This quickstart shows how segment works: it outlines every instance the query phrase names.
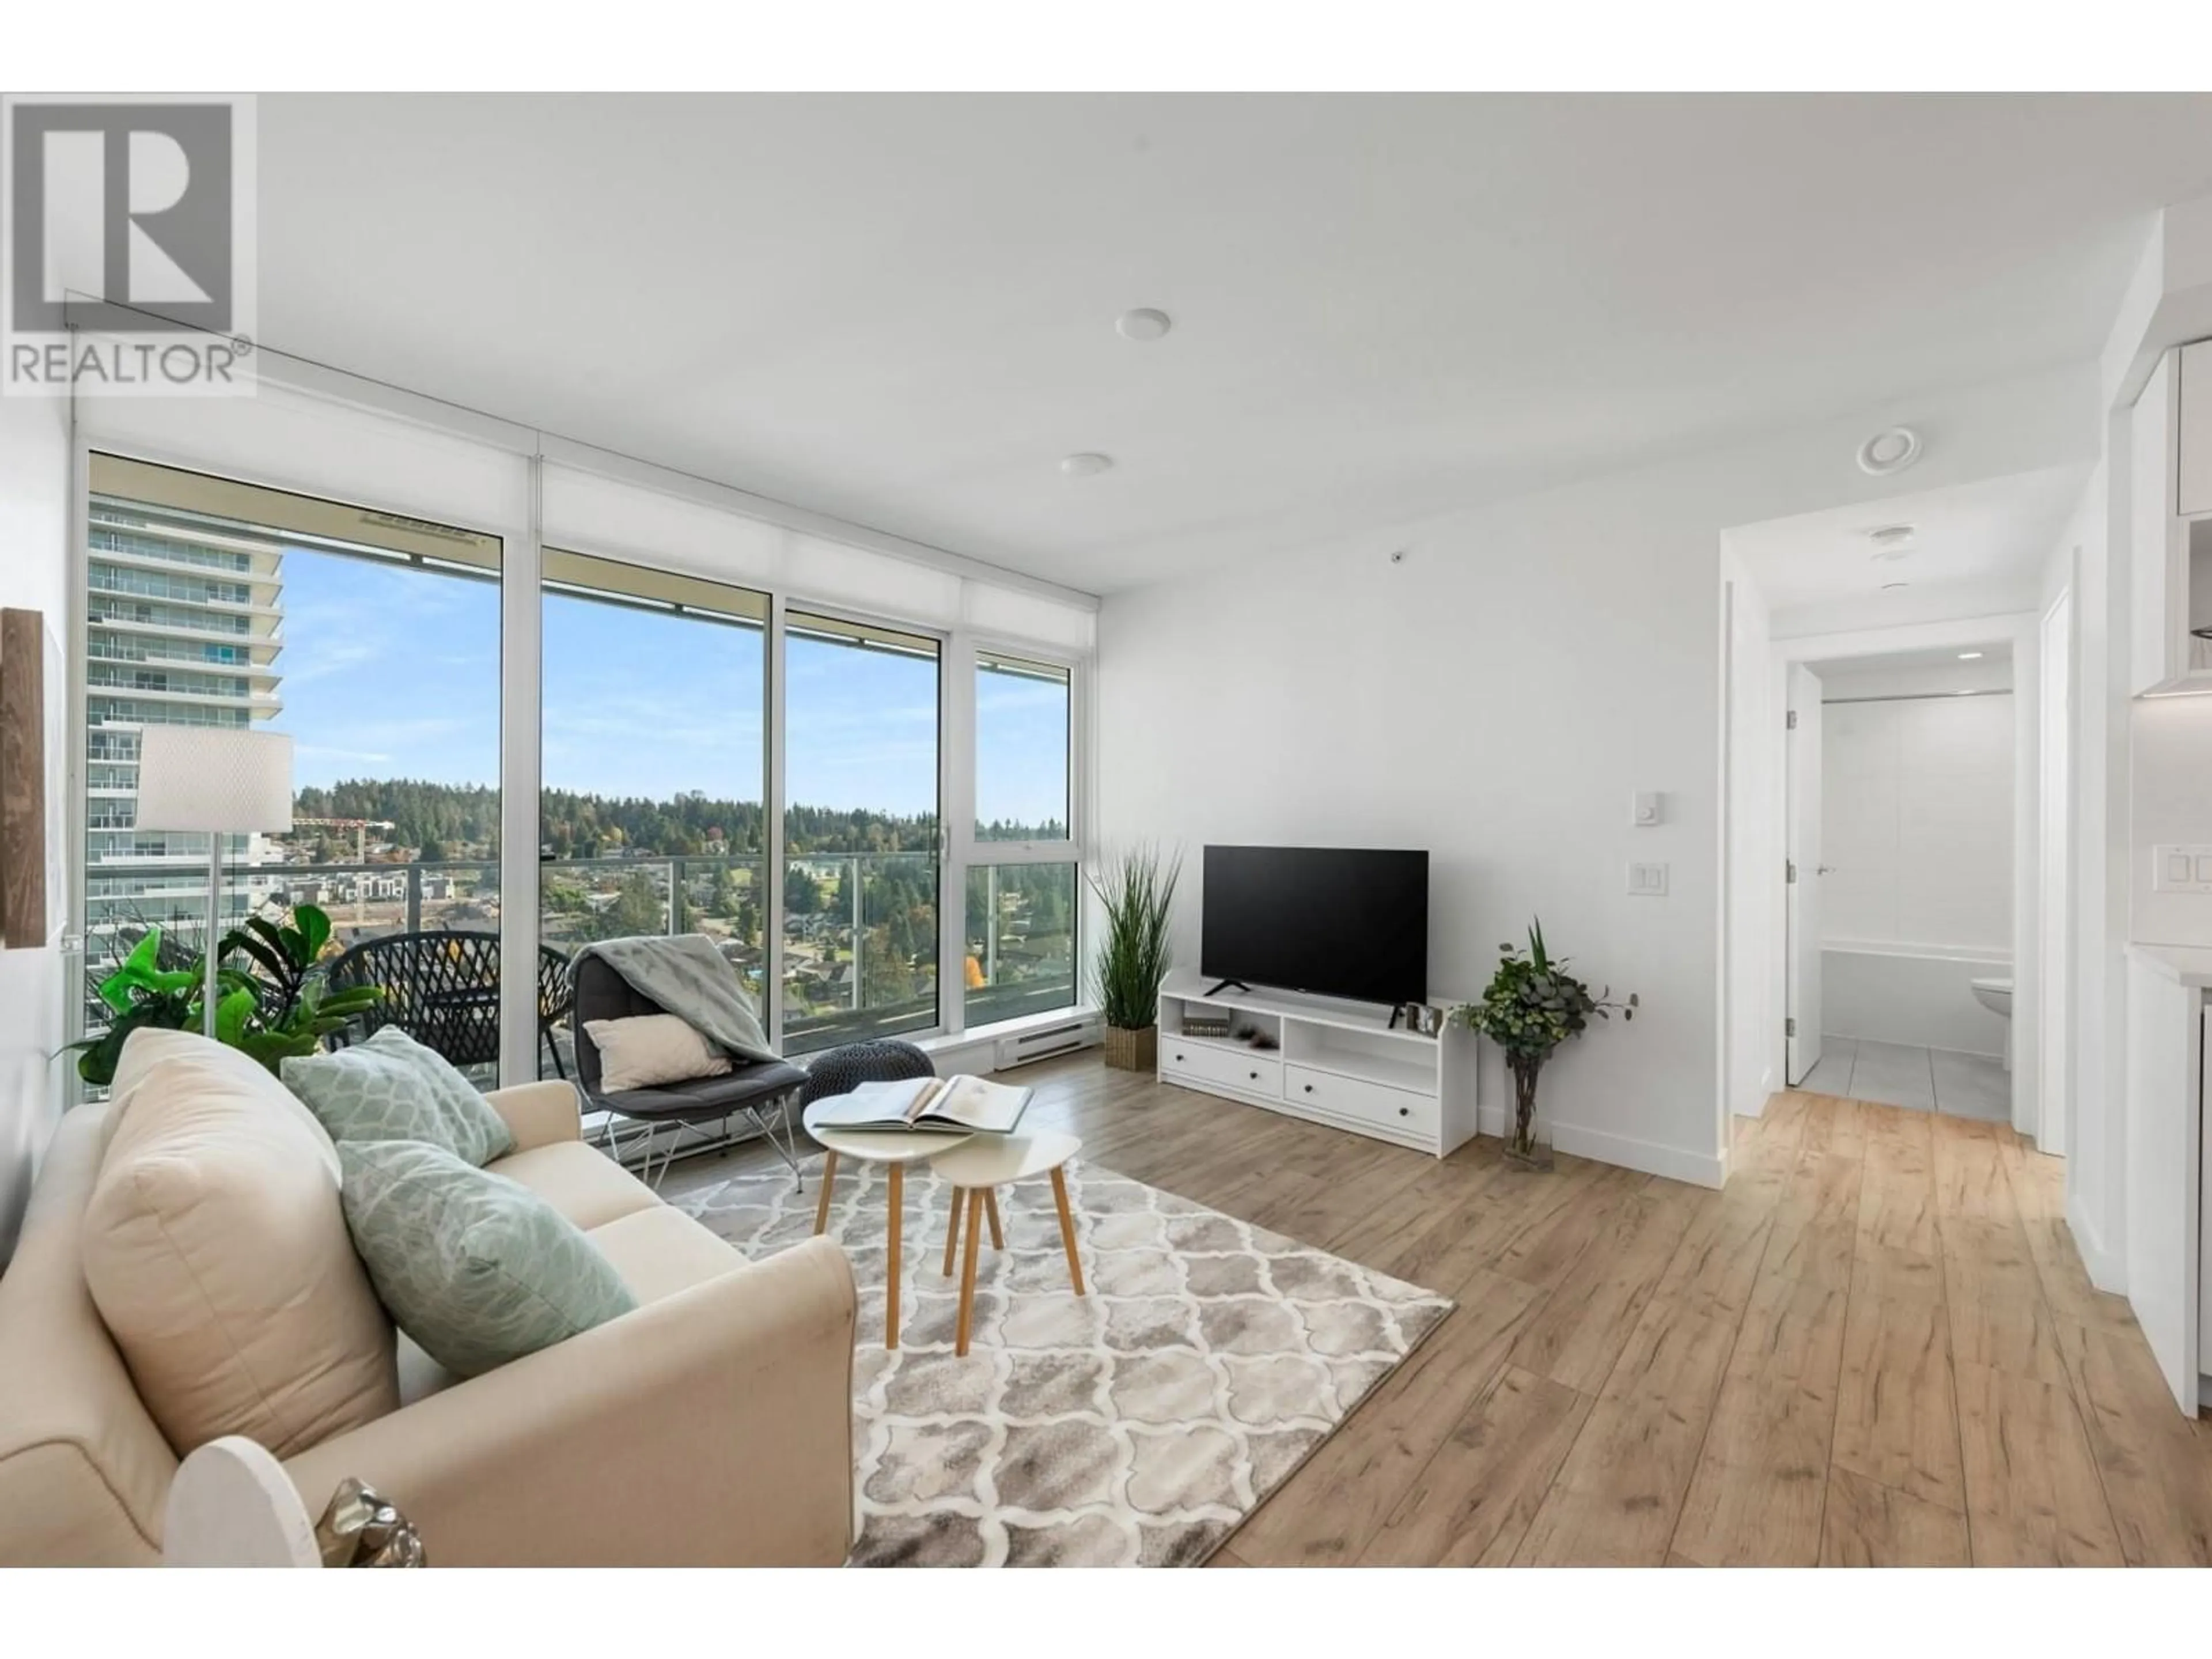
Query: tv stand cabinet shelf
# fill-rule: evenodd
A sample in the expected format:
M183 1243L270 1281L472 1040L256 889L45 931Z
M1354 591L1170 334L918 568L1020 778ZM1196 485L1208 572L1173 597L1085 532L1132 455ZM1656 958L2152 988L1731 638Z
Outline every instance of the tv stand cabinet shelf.
M1163 988L1158 1005L1158 1078L1162 1081L1445 1157L1475 1134L1477 1121L1477 1067L1474 1035L1456 1024L1431 1037L1389 1028L1388 1013L1357 1005L1281 992L1230 990L1208 997L1203 980L1174 978ZM1185 1035L1185 1014L1229 1015L1231 1033L1226 1038Z

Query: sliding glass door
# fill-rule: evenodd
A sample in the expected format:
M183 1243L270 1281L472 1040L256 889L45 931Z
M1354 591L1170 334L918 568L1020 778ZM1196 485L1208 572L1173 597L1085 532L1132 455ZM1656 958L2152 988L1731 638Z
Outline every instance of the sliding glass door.
M547 549L544 556L542 763L539 926L541 953L565 960L585 944L611 937L698 933L709 937L764 1006L767 945L765 781L767 595L629 563ZM544 1074L566 1063L572 1036L563 1027L541 1057Z
M933 1030L939 1024L939 963L940 645L934 638L874 624L795 611L787 614L785 633L785 763L782 1035L785 1051L798 1054L856 1039Z

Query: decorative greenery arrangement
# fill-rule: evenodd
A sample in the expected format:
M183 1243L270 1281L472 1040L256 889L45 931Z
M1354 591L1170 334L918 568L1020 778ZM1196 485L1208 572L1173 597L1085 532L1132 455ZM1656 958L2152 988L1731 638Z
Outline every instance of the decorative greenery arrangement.
M285 925L256 916L218 941L216 1036L276 1073L285 1056L313 1053L325 1037L377 1002L384 994L377 988L354 988L324 997L313 981L313 969L331 934L330 918L319 907L301 905ZM149 926L96 989L113 1017L106 1031L77 1043L79 1076L100 1087L111 1084L125 1040L139 1028L201 1030L204 1026L205 957L181 947L157 926ZM233 955L244 955L252 965L252 971L220 964Z
M1535 1122L1537 1082L1542 1066L1559 1045L1585 1030L1591 1016L1606 1020L1616 1008L1632 1021L1640 1000L1632 993L1624 1003L1611 1001L1609 987L1593 997L1586 983L1566 972L1567 959L1550 957L1538 920L1532 922L1525 957L1511 944L1502 945L1500 963L1481 1000L1454 1010L1455 1018L1503 1049L1516 1082L1516 1116L1507 1151L1517 1162L1548 1166L1548 1148L1539 1145Z
M1118 855L1090 878L1090 884L1104 911L1104 931L1093 970L1096 990L1109 1030L1140 1032L1155 1026L1158 994L1171 964L1170 916L1181 867L1180 854L1164 861L1156 848L1146 846Z
M256 915L222 940L220 954L243 953L260 973L239 976L248 982L223 994L217 1006L217 1039L251 1055L273 1073L283 1058L314 1053L325 1037L375 1005L385 994L380 987L352 987L325 995L313 971L331 936L328 914L313 904L295 907L289 925L281 925Z

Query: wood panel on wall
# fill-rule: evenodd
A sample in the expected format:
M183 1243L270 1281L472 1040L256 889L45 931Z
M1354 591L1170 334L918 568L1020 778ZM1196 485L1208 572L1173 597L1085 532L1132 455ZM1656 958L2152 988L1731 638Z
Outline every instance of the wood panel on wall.
M43 619L35 610L0 609L0 945L10 948L43 946L48 938Z

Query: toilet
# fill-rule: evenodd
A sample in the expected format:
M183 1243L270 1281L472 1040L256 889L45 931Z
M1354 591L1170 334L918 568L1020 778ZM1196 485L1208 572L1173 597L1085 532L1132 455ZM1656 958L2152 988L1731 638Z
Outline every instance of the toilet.
M1980 1004L2008 1022L2012 1006L2013 979L2008 976L1974 978L1970 981L1972 994ZM2003 1060L2006 1070L2012 1069L2008 1038Z

